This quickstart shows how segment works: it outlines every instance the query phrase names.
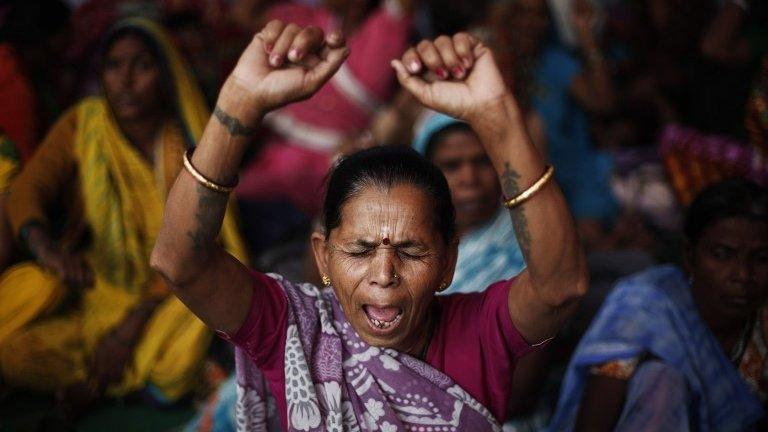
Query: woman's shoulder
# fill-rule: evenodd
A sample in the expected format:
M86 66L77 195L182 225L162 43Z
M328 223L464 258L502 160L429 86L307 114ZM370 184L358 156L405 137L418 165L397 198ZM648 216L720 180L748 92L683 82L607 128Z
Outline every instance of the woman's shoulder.
M104 106L105 102L103 98L95 96L88 96L76 102L61 113L49 130L49 134L59 132L67 132L73 134L76 130L78 125L78 121L84 114L84 110L89 110L100 109Z
M611 293L606 300L606 308L617 303L627 307L646 308L651 308L672 303L678 303L689 294L689 287L687 279L682 269L674 265L666 264L652 267L619 280Z
M678 289L687 284L685 274L682 269L675 265L669 264L664 264L650 267L646 269L621 279L617 283L617 289L648 290L658 291L661 290Z

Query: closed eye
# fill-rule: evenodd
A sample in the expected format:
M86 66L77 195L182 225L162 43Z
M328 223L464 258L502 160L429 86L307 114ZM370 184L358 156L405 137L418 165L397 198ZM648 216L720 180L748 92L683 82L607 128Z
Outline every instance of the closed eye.
M347 251L346 253L351 256L356 258L369 256L372 252L374 250L370 249L364 249L366 250Z
M408 259L421 259L427 256L428 254L427 252L408 248L409 249L398 249L397 252L401 257Z

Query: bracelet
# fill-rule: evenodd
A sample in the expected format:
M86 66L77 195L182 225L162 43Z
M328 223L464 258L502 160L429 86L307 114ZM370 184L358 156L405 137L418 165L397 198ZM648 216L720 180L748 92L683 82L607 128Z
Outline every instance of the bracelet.
M505 200L503 204L509 209L516 207L524 203L545 186L552 177L554 173L554 168L552 165L548 165L543 174L534 184L524 191L512 198Z
M183 153L183 161L185 169L201 184L207 188L216 192L227 194L232 192L237 183L237 180L232 186L227 186L216 183L207 178L198 171L192 164L189 158L189 156L194 149L190 149Z

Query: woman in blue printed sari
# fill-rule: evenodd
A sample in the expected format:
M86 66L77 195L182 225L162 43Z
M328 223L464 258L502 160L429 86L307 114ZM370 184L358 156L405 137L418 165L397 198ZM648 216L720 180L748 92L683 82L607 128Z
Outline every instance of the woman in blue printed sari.
M656 267L630 277L619 283L607 300L574 354L567 372L556 415L549 429L557 431L583 430L724 431L763 430L766 425L764 406L768 398L768 372L766 335L768 328L768 313L765 302L768 291L768 189L741 180L731 180L713 186L701 193L691 206L686 219L684 249L685 271L670 265Z

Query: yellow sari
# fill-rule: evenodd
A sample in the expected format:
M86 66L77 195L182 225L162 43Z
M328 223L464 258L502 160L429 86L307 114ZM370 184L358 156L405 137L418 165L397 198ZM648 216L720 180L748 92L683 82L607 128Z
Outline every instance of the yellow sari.
M57 278L31 263L23 263L7 271L0 281L0 370L10 384L42 391L53 391L87 379L87 362L103 336L118 324L143 298L164 298L146 325L125 372L123 382L108 389L108 393L119 396L148 386L160 400L176 400L192 389L211 337L210 331L174 296L168 296L167 288L149 266L149 257L162 221L166 193L179 173L186 142L198 140L209 117L202 95L186 65L158 25L142 19L132 19L120 24L143 30L158 45L172 76L180 121L167 123L157 136L153 165L123 137L105 98L86 98L75 107L77 126L73 144L84 207L84 217L91 232L91 242L85 254L95 276L95 286L84 292L79 307L65 315L33 321L58 307L67 290ZM247 262L244 245L238 234L231 207L225 218L220 237L223 245L241 261Z

